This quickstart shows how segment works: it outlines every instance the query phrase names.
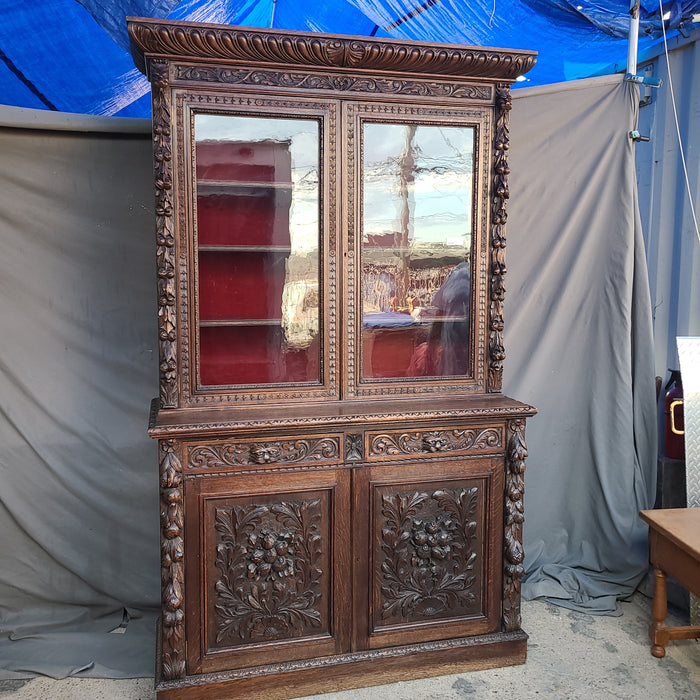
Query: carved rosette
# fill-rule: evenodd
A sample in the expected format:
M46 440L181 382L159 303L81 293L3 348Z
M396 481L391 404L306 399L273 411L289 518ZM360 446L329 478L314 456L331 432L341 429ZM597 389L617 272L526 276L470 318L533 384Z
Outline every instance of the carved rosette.
M477 487L463 489L446 489L428 493L420 491L382 496L381 549L381 565L377 572L379 578L380 616L385 623L400 623L407 620L416 621L448 615L470 614L478 610L478 587L475 572L477 557L477 517L479 494Z
M337 438L322 438L318 439L296 439L284 441L264 441L253 443L228 443L217 445L207 445L190 448L188 452L188 467L193 468L221 468L248 465L260 465L276 463L290 463L312 461L337 460L340 452L339 442Z
M489 346L488 392L500 392L502 385L503 362L505 355L503 336L504 318L505 279L506 269L505 257L506 235L506 203L509 196L508 183L509 113L512 106L509 85L499 84L496 88L496 125L495 132L491 240Z
M503 626L505 631L513 631L521 628L521 581L524 576L522 535L524 516L523 502L525 462L527 451L525 440L525 419L515 419L508 422L508 436L506 462L504 563L503 616Z
M501 435L501 430L493 428L469 428L438 431L376 434L371 436L369 446L370 457L390 457L405 454L469 451L477 452L500 448L502 440Z
M295 502L281 502L270 505L252 505L215 508L215 525L217 536L215 564L218 574L215 584L214 623L216 644L226 646L294 637L317 633L324 620L322 588L323 572L320 499Z
M162 659L161 676L165 681L185 677L184 583L183 492L182 464L179 455L179 446L173 439L160 441L160 495L162 608L161 629Z
M159 360L160 382L160 407L169 408L177 407L177 348L175 235L174 234L171 124L168 66L165 62L153 61L151 65L154 161L156 196L156 235L157 251Z

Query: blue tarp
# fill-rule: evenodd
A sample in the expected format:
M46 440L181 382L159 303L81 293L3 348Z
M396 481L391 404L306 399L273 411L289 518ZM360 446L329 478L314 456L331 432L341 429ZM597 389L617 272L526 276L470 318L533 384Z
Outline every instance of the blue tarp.
M43 0L39 2L0 0L0 102L10 105L80 113L137 117L150 117L149 85L135 68L129 53L125 17L141 16L275 28L538 50L539 60L522 85L544 84L625 70L629 21L629 0L610 0L606 3L583 0L404 0L327 0L302 3L291 0L79 0ZM685 31L700 10L700 0L664 2L662 12L659 3L649 0L640 3L640 51L659 41L662 15L668 31Z

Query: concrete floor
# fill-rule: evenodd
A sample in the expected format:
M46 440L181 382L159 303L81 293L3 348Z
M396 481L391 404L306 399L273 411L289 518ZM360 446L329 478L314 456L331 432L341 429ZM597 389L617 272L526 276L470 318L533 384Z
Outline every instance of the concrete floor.
M615 698L621 700L700 699L700 640L670 642L664 659L656 659L650 655L647 629L650 618L650 600L638 592L630 601L621 604L622 617L594 616L575 612L541 601L523 602L523 628L530 635L527 664L520 666L467 673L328 694L313 698L327 700L455 700L469 698L517 698L521 700L549 698L584 699ZM154 698L153 679L111 680L71 678L59 681L42 677L29 680L0 680L0 698L18 700L150 700ZM680 614L671 611L667 624L687 624Z

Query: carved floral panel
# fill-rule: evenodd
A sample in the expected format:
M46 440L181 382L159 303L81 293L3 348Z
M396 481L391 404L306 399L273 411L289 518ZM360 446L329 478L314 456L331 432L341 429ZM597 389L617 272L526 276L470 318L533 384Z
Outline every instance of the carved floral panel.
M209 523L213 518L213 528L209 528L207 550L209 559L207 588L208 608L208 645L210 649L235 647L321 634L329 629L329 590L330 580L328 558L329 523L327 497L321 493L319 498L312 498L310 494L292 494L288 499L282 495L267 503L259 496L253 504L246 498L218 499L207 506Z
M448 487L422 490L408 487L378 486L375 493L374 585L373 625L375 629L392 625L479 614L483 609L483 579L484 491L480 481L461 481Z

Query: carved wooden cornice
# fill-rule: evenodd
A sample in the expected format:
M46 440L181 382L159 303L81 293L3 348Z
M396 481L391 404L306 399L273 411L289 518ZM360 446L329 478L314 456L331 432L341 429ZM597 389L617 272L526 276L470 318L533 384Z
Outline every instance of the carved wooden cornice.
M389 39L363 38L337 35L313 34L216 25L209 25L138 18L129 18L127 22L134 55L141 70L146 72L144 57L173 57L210 60L216 59L248 64L281 64L312 67L376 71L388 70L428 75L455 75L511 81L528 71L536 62L536 52L528 51L417 42L409 43Z

